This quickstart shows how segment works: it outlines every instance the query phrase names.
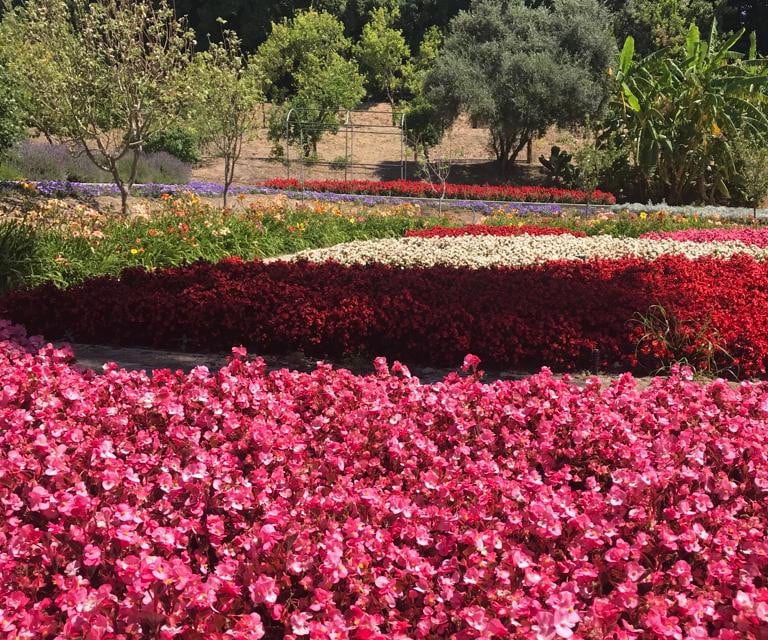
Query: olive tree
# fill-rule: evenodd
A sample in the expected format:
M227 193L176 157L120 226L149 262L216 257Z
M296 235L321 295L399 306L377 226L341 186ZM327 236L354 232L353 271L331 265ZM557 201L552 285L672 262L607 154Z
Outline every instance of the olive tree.
M232 31L228 30L223 33L222 43L211 43L206 51L197 55L191 69L189 85L193 96L193 118L195 131L202 143L224 160L223 199L226 208L230 186L234 180L236 166L241 156L243 145L256 131L258 115L256 108L263 99L262 78L252 56L247 56L242 52L240 38Z
M43 122L47 132L80 148L97 167L110 173L120 193L123 213L127 212L130 191L135 181L142 147L147 138L171 125L182 112L184 71L191 61L194 37L165 1L131 0L31 0L8 13L3 22L2 44L9 59L8 69L14 81L23 86L31 121Z
M453 21L443 48L427 81L427 92L432 103L443 107L453 119L465 111L474 124L488 129L490 146L496 157L500 174L504 175L528 143L554 125L565 127L581 123L589 116L598 115L605 103L609 81L608 71L616 50L610 12L597 0L556 0L547 6L531 7L522 0L475 0L469 11L460 13Z

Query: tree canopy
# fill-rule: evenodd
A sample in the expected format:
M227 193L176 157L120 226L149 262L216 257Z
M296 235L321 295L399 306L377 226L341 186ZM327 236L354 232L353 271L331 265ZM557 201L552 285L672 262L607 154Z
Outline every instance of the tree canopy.
M596 0L556 0L550 6L530 7L521 0L476 0L470 11L460 13L453 21L444 46L427 81L427 94L432 103L440 106L454 119L462 111L467 113L473 122L488 129L490 144L503 174L532 137L543 134L550 125L571 126L599 113L605 102L609 78L608 71L616 52L609 11Z

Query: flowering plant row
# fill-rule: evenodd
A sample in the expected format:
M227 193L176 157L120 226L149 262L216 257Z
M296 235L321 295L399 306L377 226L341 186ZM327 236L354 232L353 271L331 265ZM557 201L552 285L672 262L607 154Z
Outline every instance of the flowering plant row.
M138 269L126 270L120 278L96 278L62 291L51 285L8 294L0 300L0 317L6 316L48 336L88 343L178 349L226 350L230 344L245 344L259 352L272 353L300 350L308 354L336 356L353 352L402 358L426 364L453 365L467 352L477 353L491 365L525 368L552 366L562 370L592 367L597 354L602 367L653 370L669 360L682 358L699 368L731 366L743 376L765 376L768 350L768 264L741 255L727 260L708 258L693 261L674 255L651 261L637 259L555 262L518 268L474 269L441 267L404 269L376 264L345 267L336 263L246 263L236 260L148 272ZM658 306L673 323L652 335L639 319ZM714 355L706 353L713 342L719 347Z
M586 260L592 258L617 259L634 256L650 260L666 255L681 255L693 259L704 257L726 258L739 254L745 254L762 261L768 259L768 249L735 241L725 242L686 242L669 239L642 239L606 236L576 237L571 234L506 235L484 234L430 237L405 237L355 241L321 248L305 250L280 259L320 262L333 261L346 265L379 263L407 268L441 266L484 268L503 266L522 266L559 260Z
M264 187L286 190L306 190L318 192L333 192L351 194L360 194L430 198L440 197L443 187L426 182L401 180L395 181L345 180L321 180L301 182L295 179L273 179L264 183ZM583 191L544 187L526 187L483 185L447 184L445 194L447 198L463 200L485 200L535 202L583 203L587 200L588 193ZM616 204L616 199L612 194L599 191L591 193L590 202L597 204Z
M495 236L513 236L528 235L532 236L549 235L570 235L578 237L587 237L585 232L556 227L544 227L528 225L504 226L481 225L468 225L460 227L436 227L418 230L408 230L405 235L409 237L436 238L486 235Z
M667 232L650 232L642 235L643 238L660 239L669 239L692 242L730 242L737 241L747 245L762 247L768 246L768 227L738 227L727 229L692 229Z
M312 373L266 372L263 361L247 362L241 349L221 372L133 374L108 366L102 376L71 368L66 351L26 344L15 328L0 324L0 462L0 543L0 634L10 638L242 640L417 640L426 638L552 640L563 638L763 640L768 622L768 452L764 429L768 414L768 388L760 384L692 383L684 371L640 390L629 375L604 389L593 379L582 389L543 372L527 380L483 385L473 371L477 358L465 358L466 377L453 374L440 383L423 386L400 365L377 360L377 373L363 378L322 365Z

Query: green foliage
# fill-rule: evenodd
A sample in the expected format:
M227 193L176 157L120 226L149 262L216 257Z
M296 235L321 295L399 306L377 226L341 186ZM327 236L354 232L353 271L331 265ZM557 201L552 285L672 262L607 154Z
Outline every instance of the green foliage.
M747 59L734 51L734 46L744 36L742 31L721 44L714 22L709 38L704 40L695 24L691 28L682 50L662 50L636 61L633 38L628 38L620 57L604 139L625 150L631 163L640 175L639 197L667 201L674 204L694 201L711 202L730 197L730 189L737 172L733 143L743 134L757 140L768 141L768 119L765 112L768 66L764 59Z
M157 132L148 137L143 146L144 152L151 153L163 151L172 155L184 162L190 164L197 164L201 161L200 148L200 143L197 135L188 127L173 125L166 129Z
M164 0L152 3L147 0L30 0L5 16L0 39L0 51L9 62L8 69L12 79L22 90L24 107L42 131L81 146L94 164L111 174L122 195L123 210L127 212L127 198L135 179L139 156L144 142L154 134L169 127L182 111L181 73L191 60L193 35ZM118 163L126 156L132 158L126 173Z
M236 166L242 153L243 143L255 134L258 118L257 107L263 100L263 78L253 58L243 54L240 40L233 31L228 30L223 33L223 43L211 43L207 51L198 55L191 69L193 93L193 117L196 130L202 142L215 152L217 156L224 159L223 194L224 204L226 208L229 188L234 180Z
M757 209L768 197L768 148L764 143L742 136L735 141L735 150L737 170L736 182L737 187L747 203L752 207L756 217Z
M27 227L16 221L0 221L0 292L20 287L36 277L41 271L41 261L38 255L38 247L36 233Z
M318 144L324 134L338 132L341 122L340 110L353 109L359 105L365 94L364 79L357 69L357 64L335 53L323 59L310 55L296 74L297 93L293 96L280 108L274 109L271 115L269 137L278 149L287 131L289 144L297 144L301 147L304 158L316 157Z
M427 81L427 95L433 104L440 105L452 120L462 111L467 112L475 125L487 127L490 135L490 145L498 161L500 173L504 174L532 137L543 134L550 125L565 127L581 123L586 117L600 113L607 92L609 64L614 55L615 45L609 12L596 0L554 0L551 6L529 7L521 0L476 0L469 11L458 15L451 24L451 31Z
M635 39L638 51L648 53L659 48L672 47L683 47L690 25L697 24L701 29L710 24L720 13L725 3L721 0L628 0L620 17L620 22L626 35L632 35Z
M439 143L450 124L450 117L430 100L426 93L426 81L435 64L438 55L443 43L442 33L434 27L427 31L421 44L417 55L408 66L405 82L405 87L409 97L398 106L405 115L405 135L408 146L413 149L416 157L421 154L428 158L430 149Z
M411 52L403 36L402 31L393 27L400 14L398 7L382 6L371 11L369 21L364 27L359 41L354 50L356 55L367 78L369 93L373 95L384 95L393 107L405 88L409 71Z
M281 103L296 95L301 87L298 75L310 65L315 66L336 56L344 56L351 50L351 42L344 34L344 25L331 14L310 9L306 11L299 11L291 18L272 25L272 30L266 41L257 49L257 63L265 77L267 94L267 98L276 103Z
M23 117L16 89L6 69L6 63L0 60L0 154L24 136Z
M274 25L270 38L257 50L256 61L264 75L267 97L281 105L271 112L268 137L273 143L273 155L283 157L282 143L287 131L289 144L299 144L305 158L316 156L318 143L325 132L338 132L340 109L352 109L359 105L365 94L364 80L355 61L345 57L351 48L351 43L344 35L343 25L331 14L313 10L298 12L293 18ZM292 116L287 123L289 112Z
M587 202L589 205L589 195L600 186L607 171L614 165L621 155L621 150L605 146L598 146L593 143L586 143L579 148L574 155L576 168L571 182L588 193Z
M94 276L117 275L127 267L153 268L179 266L200 260L216 262L233 255L248 260L284 255L307 249L326 247L349 241L403 236L407 230L445 224L447 220L440 218L429 219L406 210L396 210L385 215L373 210L363 210L343 213L330 207L319 211L312 207L271 208L228 212L202 204L194 198L189 201L174 199L168 202L167 209L149 218L111 218L92 235L82 234L76 236L55 224L33 227L28 224L12 224L0 227L0 286L22 287L52 282L59 286L68 286ZM180 223L179 210L184 213Z
M646 233L675 231L689 229L722 229L730 226L720 220L708 217L675 215L663 212L637 213L620 212L590 217L572 214L555 217L548 215L539 216L530 214L519 216L503 213L494 214L485 219L484 223L494 226L519 225L529 225L561 228L583 232L590 236L607 235L618 237L636 238Z

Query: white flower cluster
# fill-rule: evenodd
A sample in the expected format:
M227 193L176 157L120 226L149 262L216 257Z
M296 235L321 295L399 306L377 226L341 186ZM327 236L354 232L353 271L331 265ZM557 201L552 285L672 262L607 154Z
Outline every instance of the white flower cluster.
M314 262L336 261L345 265L379 263L406 267L461 266L476 268L503 266L521 266L559 260L574 260L596 258L613 259L634 256L645 259L654 259L664 255L682 255L693 259L704 257L728 258L736 254L746 254L760 260L768 259L768 248L749 246L739 241L701 243L663 239L641 239L600 236L581 238L567 235L553 236L532 236L525 235L516 237L468 236L445 238L406 238L351 242L324 249L308 250L280 259L292 261L305 259Z

